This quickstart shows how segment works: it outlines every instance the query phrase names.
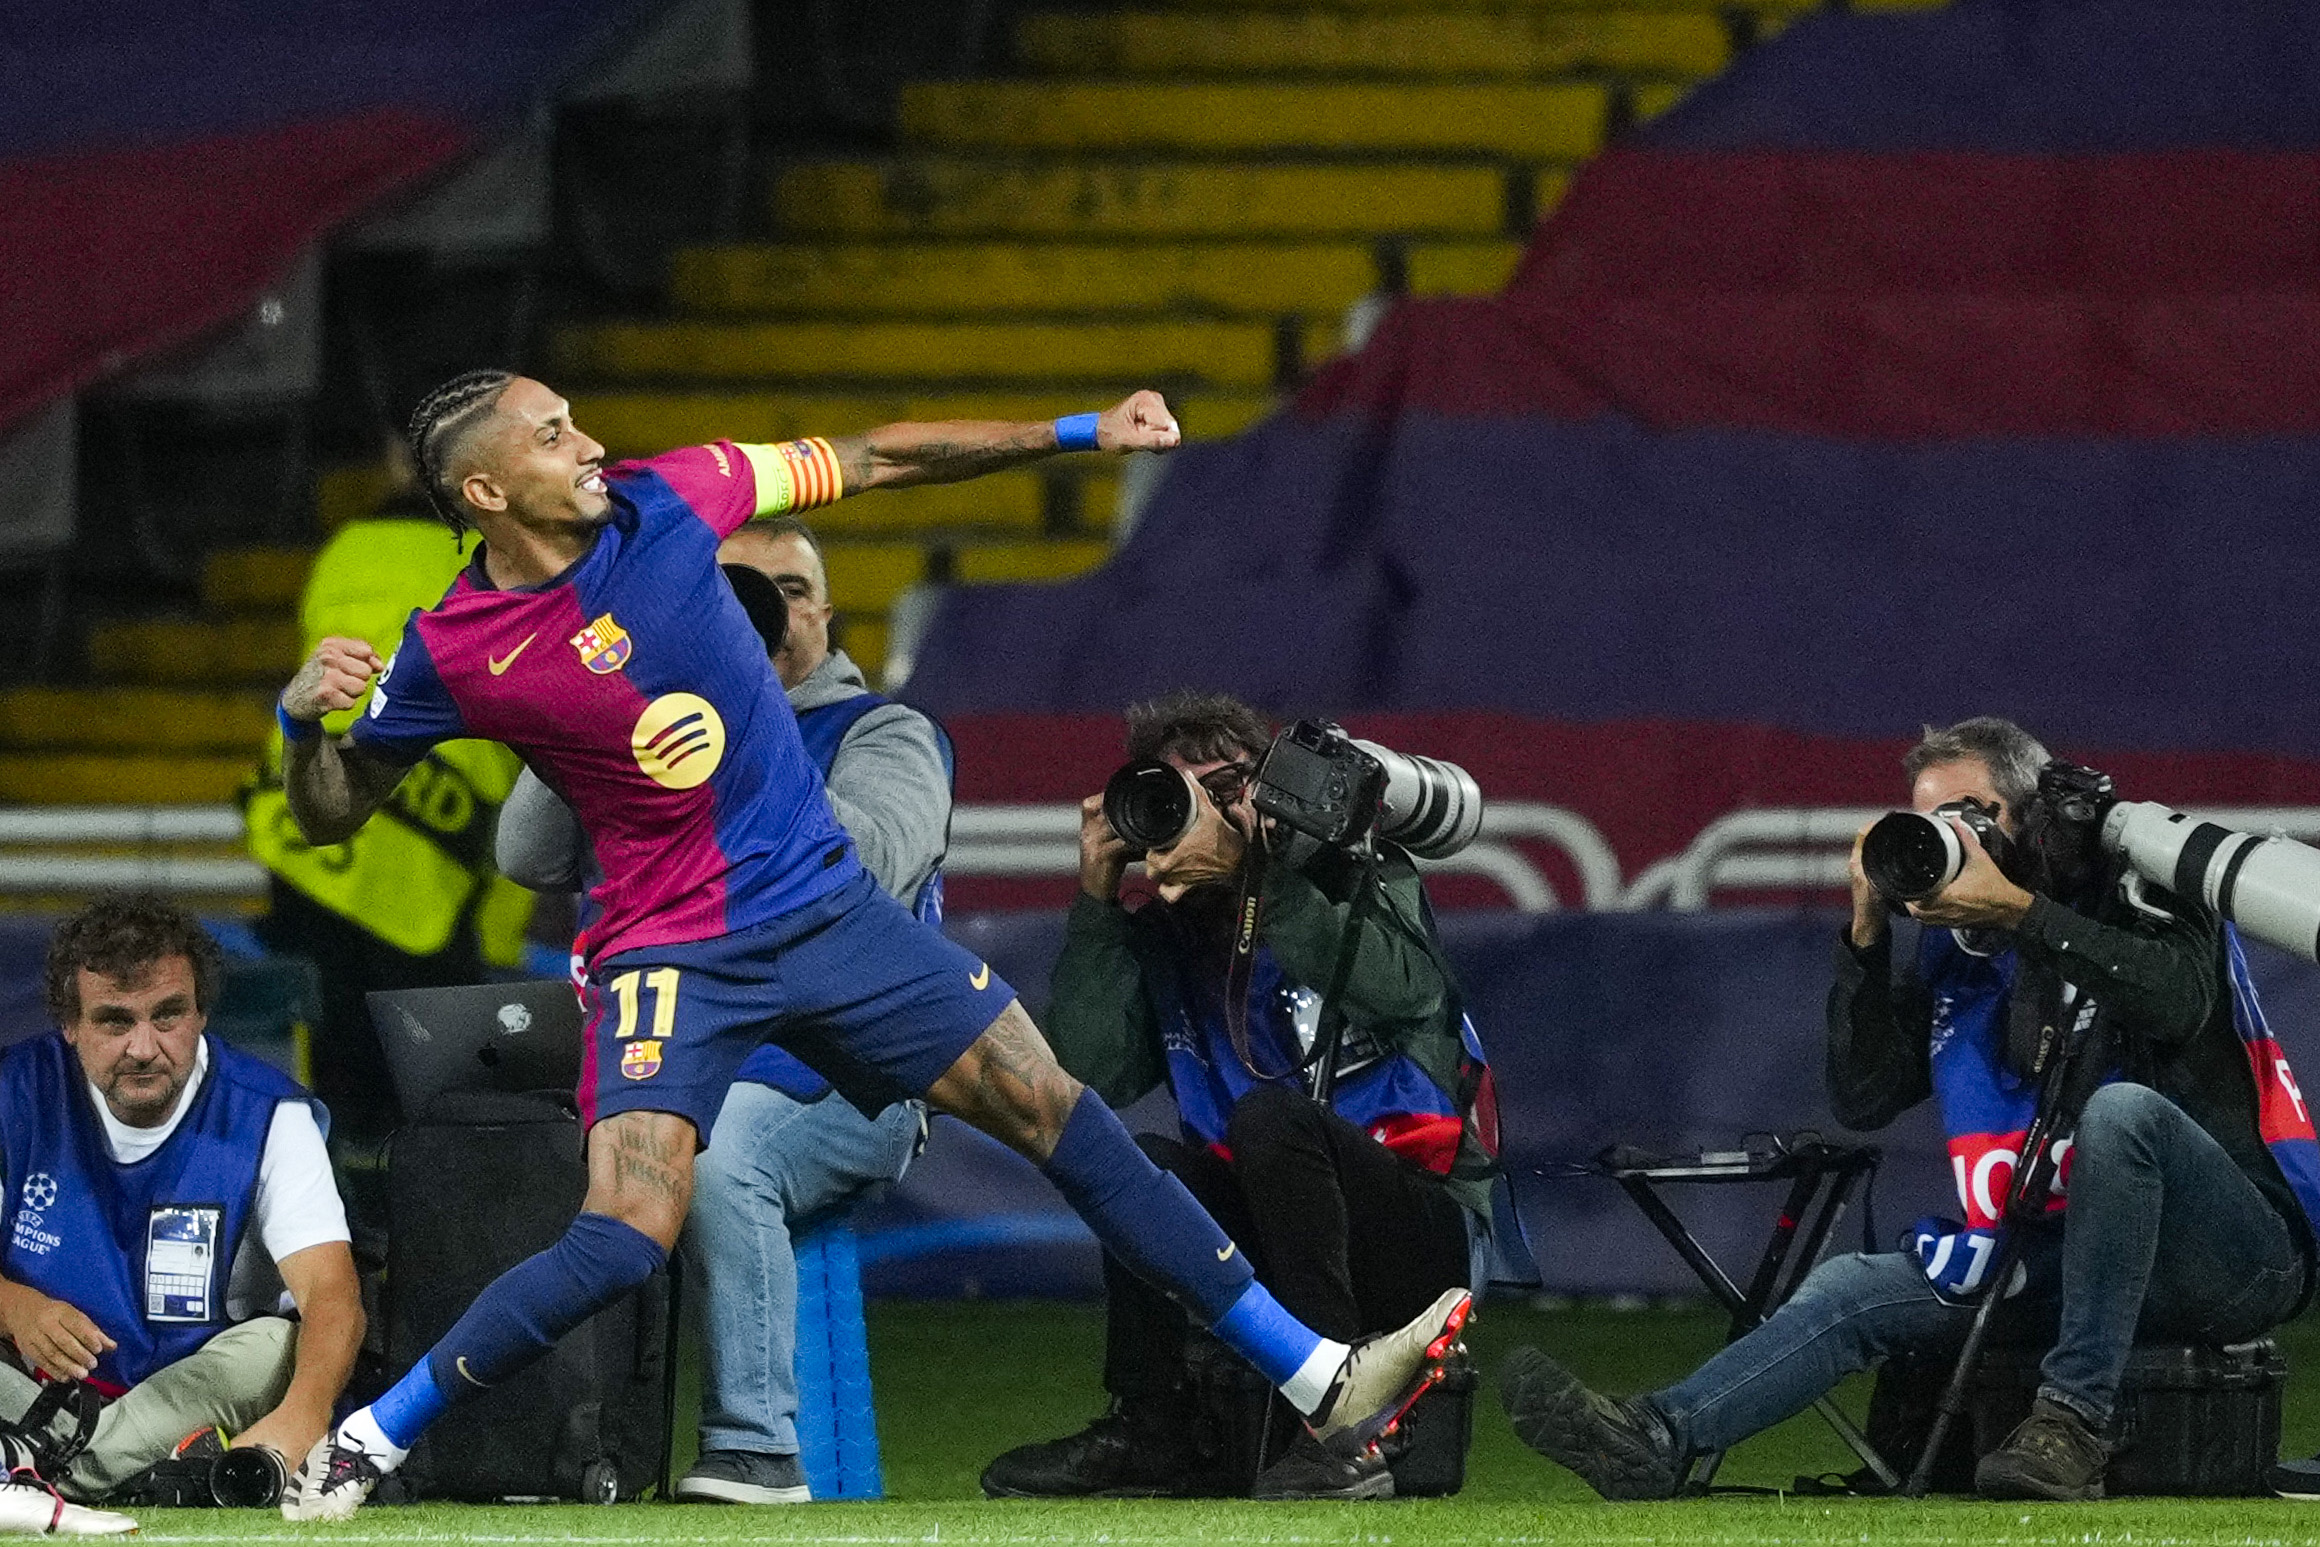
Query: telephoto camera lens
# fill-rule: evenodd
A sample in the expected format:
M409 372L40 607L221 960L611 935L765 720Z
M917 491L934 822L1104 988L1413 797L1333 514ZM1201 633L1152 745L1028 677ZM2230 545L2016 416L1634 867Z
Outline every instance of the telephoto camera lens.
M1376 831L1378 836L1423 859L1443 859L1467 847L1477 837L1483 816L1483 800L1476 781L1459 765L1419 755L1400 753L1371 741L1357 740L1353 743L1377 759L1387 773Z
M2245 933L2307 960L2320 960L2320 851L2288 838L2228 829L2152 802L2119 802L2108 811L2101 832L2102 844L2150 882L2214 910Z
M1191 777L1175 766L1156 760L1143 760L1124 765L1108 779L1101 804L1107 823L1122 842L1138 852L1169 849L1192 829L1200 801Z
M1879 819L1869 830L1861 848L1865 875L1880 894L1895 902L1918 902L1936 895L1960 874L1966 861L1962 842L1947 820L1910 810L1896 810Z

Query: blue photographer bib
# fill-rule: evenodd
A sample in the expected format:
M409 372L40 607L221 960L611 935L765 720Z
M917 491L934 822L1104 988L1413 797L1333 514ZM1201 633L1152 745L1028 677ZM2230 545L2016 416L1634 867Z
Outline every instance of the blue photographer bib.
M259 1168L275 1112L283 1101L312 1101L302 1088L270 1066L208 1038L208 1071L174 1132L153 1154L131 1164L114 1161L79 1063L60 1033L21 1043L0 1058L0 1149L6 1168L0 1274L81 1309L119 1345L98 1360L92 1383L115 1395L194 1352L224 1325L228 1274L254 1210Z
M867 692L797 713L797 723L808 755L826 782L847 734L867 714L892 702L881 695ZM752 1053L741 1066L735 1078L765 1085L801 1101L817 1101L832 1090L828 1082L787 1051L769 1042ZM939 927L943 908L943 880L939 864L913 898L902 899L922 922ZM930 716L946 774L955 778L955 762L951 740Z
M1321 995L1290 980L1262 941L1255 949L1246 1024L1249 1057L1244 1060L1230 1037L1221 971L1195 940L1181 937L1169 955L1177 970L1146 971L1144 987L1158 1020L1170 1084L1185 1134L1205 1147L1224 1154L1226 1128L1238 1103L1262 1084L1302 1092L1301 1066L1317 1029ZM1415 1060L1348 1026L1331 1107L1386 1147L1436 1174L1448 1174L1456 1163L1467 1120L1457 1103ZM1468 1058L1481 1069L1480 1045L1470 1022L1461 1023Z

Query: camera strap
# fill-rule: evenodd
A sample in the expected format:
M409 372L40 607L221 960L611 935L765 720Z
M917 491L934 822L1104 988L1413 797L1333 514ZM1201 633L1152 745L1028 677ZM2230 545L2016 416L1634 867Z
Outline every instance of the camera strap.
M1298 1066L1270 1073L1257 1065L1247 1027L1261 912L1261 862L1244 865L1242 881L1233 917L1233 928L1224 995L1224 1006L1227 1035L1236 1055L1250 1076L1270 1083L1294 1075Z

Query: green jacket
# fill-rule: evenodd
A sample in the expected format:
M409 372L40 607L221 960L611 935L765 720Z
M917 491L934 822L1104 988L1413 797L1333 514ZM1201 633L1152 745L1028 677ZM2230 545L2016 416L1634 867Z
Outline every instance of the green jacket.
M1136 912L1078 893L1068 916L1065 945L1055 967L1043 1026L1061 1066L1115 1107L1130 1105L1169 1078L1159 1019L1146 976L1179 971L1186 935L1213 940L1215 968L1221 986L1228 949L1230 888L1218 887L1174 905L1154 899ZM1424 918L1421 878L1405 859L1387 863L1384 896L1365 926L1340 1005L1350 1026L1409 1058L1445 1091L1459 1092L1464 1059L1456 997L1437 963L1389 914L1417 923ZM1351 904L1332 902L1312 880L1284 864L1269 863L1263 876L1259 936L1289 979L1320 992L1331 981ZM1444 1181L1461 1204L1488 1218L1489 1182L1463 1176ZM1478 1170L1487 1162L1469 1132L1460 1155L1460 1171Z

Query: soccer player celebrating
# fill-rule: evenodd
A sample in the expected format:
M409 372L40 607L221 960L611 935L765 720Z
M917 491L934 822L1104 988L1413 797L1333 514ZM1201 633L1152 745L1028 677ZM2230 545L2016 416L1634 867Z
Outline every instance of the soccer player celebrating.
M1448 1292L1412 1324L1351 1346L1321 1338L1280 1309L1230 1240L1179 1184L1145 1159L1108 1108L1063 1071L1004 981L876 888L834 818L765 649L715 563L718 541L754 516L806 509L874 488L959 480L1068 450L1169 450L1181 436L1160 395L1140 391L1108 411L1041 423L899 424L847 438L755 446L722 442L610 467L556 392L530 378L476 371L440 387L416 409L409 435L425 488L448 523L479 529L485 544L437 606L413 616L390 663L356 640L323 640L281 697L290 808L310 844L334 844L356 831L432 744L464 736L510 744L580 817L604 873L585 940L588 1051L577 1097L589 1135L587 1196L564 1238L493 1282L438 1345L374 1404L351 1415L305 1459L282 1506L291 1520L346 1520L448 1405L508 1378L661 1266L687 1213L693 1166L741 1060L768 1038L794 1051L867 1113L915 1096L996 1136L1038 1164L1109 1250L1177 1298L1279 1387L1324 1442L1352 1455L1379 1441L1436 1373L1470 1312L1465 1291ZM343 739L323 735L316 721L357 703L377 676L367 711Z

